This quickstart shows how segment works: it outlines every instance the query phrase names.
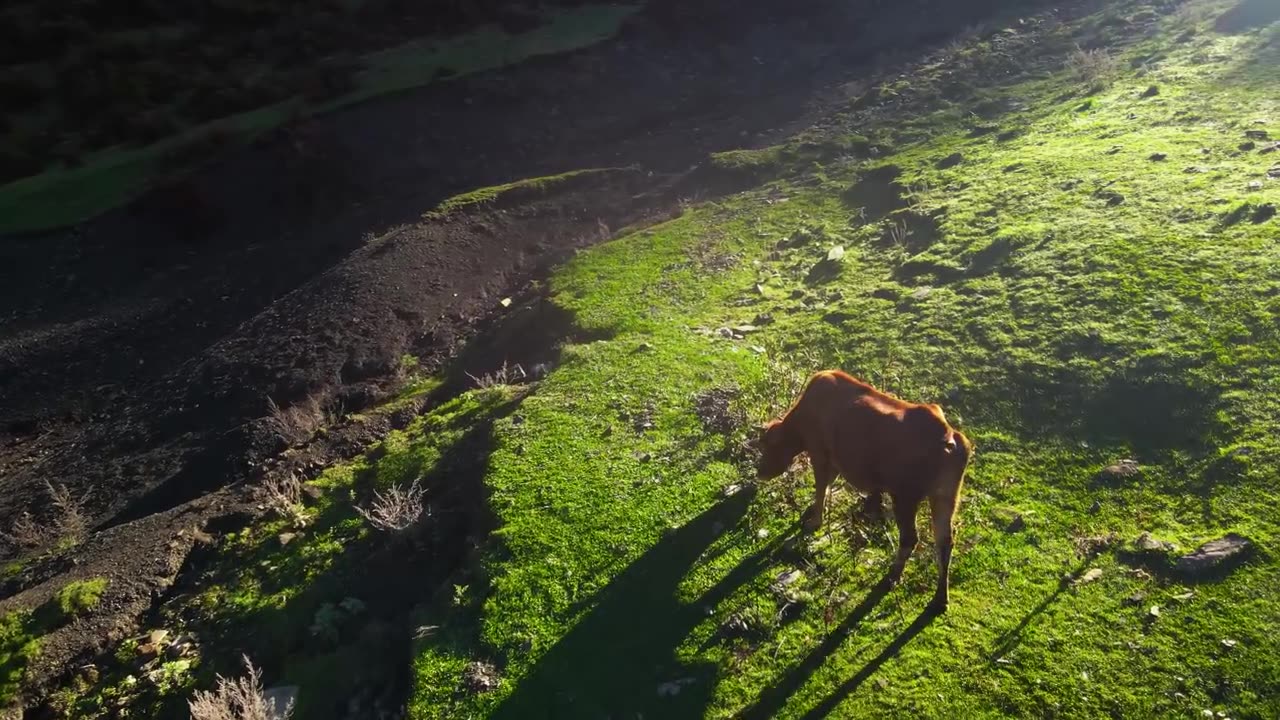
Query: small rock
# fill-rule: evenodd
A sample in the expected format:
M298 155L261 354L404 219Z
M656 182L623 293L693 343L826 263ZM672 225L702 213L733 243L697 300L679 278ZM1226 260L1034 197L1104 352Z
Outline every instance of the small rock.
M159 656L162 650L160 646L149 643L145 643L137 646L137 655L140 660L148 661Z
M804 289L799 289L799 288L792 291L790 295L791 299L801 299L805 297L807 293Z
M841 245L834 245L828 252L826 260L833 262L839 262L845 257L845 248Z
M1171 542L1155 540L1148 532L1143 532L1139 537L1135 539L1134 545L1137 550L1144 552L1168 552L1174 550L1174 546Z
M194 639L188 635L183 635L178 637L166 647L165 652L166 656L171 659L176 659L190 655L195 648Z
M793 584L803 577L803 573L797 569L793 569L784 571L775 578L775 582L780 586L788 586Z
M270 720L284 720L289 717L296 703L300 688L296 686L277 686L264 691L263 695L265 700Z
M169 631L164 629L157 629L150 632L148 636L148 642L153 645L159 646L163 644L170 635Z
M756 315L751 324L755 326L763 326L771 324L774 322L774 317L768 313L761 313Z
M1141 95L1141 97L1146 98L1153 97L1159 95L1159 89L1157 85L1150 85Z
M910 295L911 298L917 300L921 300L928 297L932 293L933 289L928 286L923 286L913 291Z
M741 489L743 487L739 484L732 484L725 487L722 494L726 497L731 497L737 494Z
M1229 562L1243 558L1252 548L1251 540L1234 533L1230 533L1222 538L1205 543L1191 553L1178 559L1174 569L1186 575L1200 575L1220 567Z
M1117 154L1123 150L1123 147L1119 145L1114 145L1108 149L1105 154L1109 155L1113 155Z
M1268 140L1270 137L1268 131L1257 129L1246 130L1244 134L1246 138L1257 140Z
M506 298L504 298L500 301L500 305L505 308L512 306L512 299L509 297Z
M463 674L463 683L471 693L484 693L497 688L500 683L500 678L496 670L491 664L480 661L474 661L467 666Z
M760 283L756 283L753 287L754 291L758 294L763 296L765 293L765 286Z
M1074 584L1081 585L1097 580L1103 576L1104 572L1101 568L1092 568L1077 579Z
M651 343L647 342L642 342L636 347L635 351L636 353L653 351L654 347Z
M876 683L877 687L881 690L886 690L889 686L888 682L885 678L881 677L876 679Z
M288 532L280 534L277 539L281 546L286 546L292 542L297 537L297 533Z
M964 160L962 153L956 152L938 161L937 166L940 169L945 169L957 166Z
M1148 617L1152 619L1158 618L1161 614L1161 610L1159 606L1153 605L1148 611Z
M1099 474L1098 479L1109 482L1121 481L1133 479L1140 475L1140 469L1138 464L1135 460L1129 459L1123 459L1104 468Z
M657 689L657 694L661 697L673 697L679 694L683 687L694 682L694 678L683 678L678 680L661 683Z
M1238 145L1238 149L1241 151L1246 152L1254 150L1257 146L1254 141L1247 141Z
M732 339L734 334L732 330L727 327L721 327L714 332L720 337L726 339Z
M1088 511L1089 514L1096 514L1101 511L1102 505L1099 500L1095 500L1089 508Z
M1132 606L1140 605L1145 601L1146 597L1145 593L1137 592L1126 598L1123 602L1125 605Z
M1238 642L1233 639L1221 639L1221 644L1225 649L1229 650L1233 649L1237 646Z
M1172 599L1179 602L1186 602L1194 597L1194 592L1187 592L1172 596Z
M1268 177L1275 179L1280 179L1280 166L1276 166L1269 169L1267 173Z
M1149 155L1148 159L1152 161L1162 161L1166 159L1167 155L1166 153L1156 152Z
M1246 186L1248 190L1253 191L1257 191L1263 189L1263 183L1260 181L1251 181Z
M1112 207L1125 203L1125 196L1118 192L1111 190L1103 190L1095 193L1095 196L1106 201L1107 206Z
M1011 533L1019 532L1025 529L1026 525L1024 517L1020 514L1017 514L1013 519L1006 527L1004 531Z
M756 332L760 329L756 326L752 325L741 325L733 327L732 329L735 335L745 335Z

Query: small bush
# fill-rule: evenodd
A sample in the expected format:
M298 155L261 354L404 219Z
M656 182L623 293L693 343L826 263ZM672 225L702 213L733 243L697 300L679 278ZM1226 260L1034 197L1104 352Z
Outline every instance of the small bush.
M425 491L420 487L419 480L415 479L409 487L395 486L384 495L375 490L373 503L367 508L357 506L355 510L376 528L385 532L401 532L413 526L423 514L425 509L422 501Z
M270 477L264 482L262 488L265 504L280 517L289 521L297 527L305 524L306 517L302 501L302 483L297 477L290 475Z
M469 373L465 373L475 384L478 388L485 389L499 386L510 385L527 378L527 374L521 365L509 365L504 361L503 365L497 370L480 376L476 376Z
M1067 68L1080 80L1093 88L1100 88L1110 83L1116 72L1119 65L1118 59L1112 55L1104 48L1085 50L1077 46L1075 50L1069 54L1066 63Z
M275 700L267 698L261 683L261 673L246 656L242 659L246 669L246 675L235 680L218 675L215 691L197 691L189 702L192 720L278 720L286 720L292 716L293 704L279 709L275 708Z

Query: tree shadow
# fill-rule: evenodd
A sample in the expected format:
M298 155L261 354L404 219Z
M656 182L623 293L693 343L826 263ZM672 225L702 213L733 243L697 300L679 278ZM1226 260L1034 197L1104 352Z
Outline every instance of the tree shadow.
M744 720L765 720L776 716L788 700L839 647L887 594L893 587L887 574L871 590L867 596L823 642L781 680L764 691L754 704L744 711L740 716Z
M796 529L777 537L747 557L714 586L692 601L678 598L679 584L716 541L744 521L756 489L748 488L724 500L664 538L599 592L589 613L552 647L494 712L492 718L530 720L535 718L600 717L700 717L713 691L716 668L711 662L689 662L677 655L677 649L715 606L757 575L769 564L775 552Z
M1177 448L1206 448L1222 441L1230 431L1217 412L1221 405L1220 388L1200 374L1195 360L1184 357L1151 356L1134 358L1118 357L1112 348L1089 346L1085 340L1073 343L1069 339L1061 342L1059 354L1063 356L1091 357L1110 367L1109 376L1100 380L1076 364L1060 367L1015 367L1010 374L1011 398L1016 398L1013 408L1022 426L1049 435L1067 434L1101 445L1116 443L1128 446L1139 455L1156 455Z

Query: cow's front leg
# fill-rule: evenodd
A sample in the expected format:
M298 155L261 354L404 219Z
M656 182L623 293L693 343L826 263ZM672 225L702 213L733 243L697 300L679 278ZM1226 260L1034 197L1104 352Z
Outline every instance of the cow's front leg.
M802 527L807 532L815 532L821 525L823 520L826 498L829 486L837 473L831 459L824 453L810 453L811 461L815 478L815 494L813 503L802 515Z

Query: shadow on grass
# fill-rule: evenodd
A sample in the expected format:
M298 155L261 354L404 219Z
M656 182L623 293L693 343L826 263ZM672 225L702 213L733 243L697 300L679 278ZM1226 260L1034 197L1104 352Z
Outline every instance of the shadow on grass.
M743 521L756 490L749 488L727 498L663 539L612 581L595 599L592 610L544 655L491 717L503 719L638 717L701 717L715 684L716 667L711 663L691 663L677 656L677 649L698 625L707 620L707 611L758 575L770 562L773 554L793 532L777 537L746 558L713 587L695 599L684 601L677 594L681 582L717 539Z
M994 662L1004 657L1014 650L1021 643L1025 630L1034 620L1045 612L1068 589L1069 584L1065 582L1060 582L1053 592L1044 599L1024 616L1015 627L1004 633L998 638L989 654L989 658Z
M877 657L873 659L856 674L833 692L820 703L805 713L802 720L816 720L829 716L838 705L851 695L885 663L892 658L931 623L938 615L927 608L883 650Z
M1009 384L1013 391L1007 394L1011 407L1022 427L1048 435L1068 434L1098 445L1114 443L1126 445L1141 456L1155 456L1177 448L1206 448L1224 442L1230 431L1219 415L1221 388L1188 358L1152 357L1133 359L1119 357L1107 358L1105 348L1094 355L1099 363L1111 368L1103 379L1074 365L1057 367L1018 367L1013 370ZM1072 347L1062 352L1077 352ZM1090 351L1079 351L1087 357Z
M765 720L776 716L789 699L842 644L892 588L889 577L885 576L874 586L867 596L824 641L781 680L764 691L755 703L739 716L744 720Z

